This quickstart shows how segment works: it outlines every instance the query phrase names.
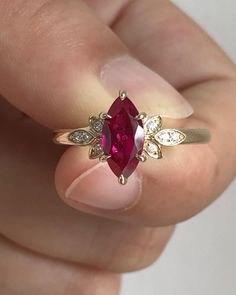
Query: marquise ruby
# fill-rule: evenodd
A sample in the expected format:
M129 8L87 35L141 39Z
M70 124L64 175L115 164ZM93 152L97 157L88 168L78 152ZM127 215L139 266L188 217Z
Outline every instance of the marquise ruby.
M139 162L137 155L141 155L143 150L144 142L144 132L143 125L142 121L135 118L139 113L134 105L127 96L125 99L118 97L109 109L108 113L111 117L111 119L105 119L102 134L102 143L104 154L109 155L111 157L107 160L110 167L114 174L119 177L122 175L127 178L133 173L137 166Z

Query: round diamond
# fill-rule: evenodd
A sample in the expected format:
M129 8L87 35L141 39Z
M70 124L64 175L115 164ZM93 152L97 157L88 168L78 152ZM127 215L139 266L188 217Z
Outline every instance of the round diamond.
M155 138L160 144L168 146L173 146L179 144L183 141L185 137L183 133L177 130L173 129L164 129L160 131L155 135Z
M92 124L93 129L97 132L101 132L102 130L103 125L101 121L102 120L95 120Z
M152 132L154 132L158 127L157 121L155 120L151 120L147 125L147 129L151 131Z
M156 144L152 143L148 143L146 148L149 153L154 155L158 153L158 148Z
M69 136L71 141L75 143L82 144L86 144L90 143L90 142L92 139L92 135L86 131L84 130L77 130L70 134L70 136Z
M91 159L95 159L99 157L103 154L103 151L102 146L100 142L96 142L98 143L94 143L91 147L90 150L89 155Z
M179 142L181 138L181 137L180 133L175 132L171 132L170 135L170 136L174 143L175 142Z
M99 143L95 145L94 149L95 149L97 153L101 153L103 150L102 145Z
M145 129L146 129L148 134L153 133L155 133L160 129L161 125L161 121L160 117L153 117L149 119L145 125Z

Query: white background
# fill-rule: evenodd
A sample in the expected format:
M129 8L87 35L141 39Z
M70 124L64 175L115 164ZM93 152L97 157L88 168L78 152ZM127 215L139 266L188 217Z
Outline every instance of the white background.
M148 269L132 274L125 275L122 291L122 295L232 295L236 295L236 182L234 182L226 192L210 207L193 219L180 225L177 230L172 240L160 260ZM236 0L175 0L175 2L207 30L210 34L225 50L236 62Z

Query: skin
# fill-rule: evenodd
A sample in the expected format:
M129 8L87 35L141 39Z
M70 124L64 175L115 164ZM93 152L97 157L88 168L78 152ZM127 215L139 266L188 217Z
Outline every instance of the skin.
M3 96L0 101L0 130L2 139L0 157L0 232L0 269L4 276L0 276L0 291L4 294L40 294L77 294L94 295L119 294L119 273L141 269L149 265L158 258L172 234L175 224L196 214L217 198L235 176L236 168L236 134L231 133L231 140L222 141L235 123L236 70L234 65L208 36L181 11L168 1L154 0L120 1L91 1L68 0L52 1L2 0L0 4L0 22L2 34L0 45L0 91ZM180 148L174 152L166 152L167 161L161 161L157 168L152 160L140 166L138 172L143 178L143 189L139 201L128 210L116 212L105 212L70 203L64 196L64 192L75 176L95 165L87 159L87 151L79 148L68 148L54 145L51 141L51 130L64 127L71 128L85 125L89 115L107 108L112 102L111 97L104 92L103 101L98 94L103 91L98 83L98 71L110 58L131 53L143 63L158 73L184 96L193 106L194 114L189 118L180 121L170 120L166 124L178 124L182 127L196 126L209 128L213 134L211 143L200 148L196 146ZM150 102L149 106L157 113L155 102ZM92 52L96 48L96 57ZM58 193L64 203L58 198Z

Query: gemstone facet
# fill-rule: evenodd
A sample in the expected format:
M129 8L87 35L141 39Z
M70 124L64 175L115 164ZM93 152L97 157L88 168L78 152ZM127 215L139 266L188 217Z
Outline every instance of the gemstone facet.
M110 157L107 161L111 169L115 175L119 177L122 176L127 178L133 173L137 166L139 162L137 155L141 155L143 149L145 136L144 131L142 120L138 120L135 118L139 113L134 105L128 97L124 98L118 97L109 109L108 114L112 118L106 119L105 118L102 133L102 143L103 151L105 155L110 155Z

